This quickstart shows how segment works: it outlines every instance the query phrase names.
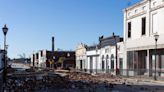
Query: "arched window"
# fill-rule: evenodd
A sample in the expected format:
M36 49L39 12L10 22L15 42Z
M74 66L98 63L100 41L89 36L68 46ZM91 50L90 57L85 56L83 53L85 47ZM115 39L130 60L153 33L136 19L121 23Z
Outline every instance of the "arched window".
M104 71L105 67L104 66L105 62L104 61L104 54L102 57L102 71Z
M111 71L115 70L114 69L114 55L112 53L111 58Z

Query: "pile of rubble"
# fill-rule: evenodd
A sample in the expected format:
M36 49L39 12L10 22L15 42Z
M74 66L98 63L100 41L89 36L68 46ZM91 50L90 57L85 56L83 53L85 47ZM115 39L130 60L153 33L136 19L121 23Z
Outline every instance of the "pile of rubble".
M68 74L68 78L73 81L84 81L88 82L101 83L105 82L110 83L115 83L119 82L123 83L124 81L123 82L121 77L116 77L110 74L100 74L92 75L87 73L79 72L71 72Z
M90 74L78 72L70 72L68 75L69 80L74 81L80 81L93 82L98 82L97 77L98 76L94 76Z
M111 79L115 78L115 76L111 74L107 73L97 73L99 74L95 74L100 78L113 78Z

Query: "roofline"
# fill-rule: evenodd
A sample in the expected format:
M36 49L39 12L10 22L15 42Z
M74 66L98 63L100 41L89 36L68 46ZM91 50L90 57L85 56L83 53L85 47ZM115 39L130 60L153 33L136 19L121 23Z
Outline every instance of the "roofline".
M131 10L146 3L150 0L143 0L141 1L140 1L137 3L128 7L122 10L125 11L123 12L130 10Z
M105 37L100 40L112 39L115 37L111 36L108 36L110 37ZM120 36L119 35L115 35L115 36L120 38Z
M45 51L52 52L76 52L74 51L53 51L47 50Z

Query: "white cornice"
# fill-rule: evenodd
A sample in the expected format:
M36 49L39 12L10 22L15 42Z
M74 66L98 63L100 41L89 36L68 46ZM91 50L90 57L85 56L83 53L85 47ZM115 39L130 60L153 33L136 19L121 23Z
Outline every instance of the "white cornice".
M139 16L146 14L146 11L142 11L144 12L141 12L132 16L128 17L127 20L132 19Z
M135 14L127 18L127 20L129 20L139 16L143 15L147 13L148 12L144 11L142 12L141 12L137 14ZM159 5L155 7L151 8L150 12L152 12L159 9L164 8L164 4L160 5Z
M151 8L151 11L154 11L160 9L160 8L164 8L164 4L160 5L159 5L153 8Z
M148 1L149 0L145 0L141 1L123 10L126 11L124 10L128 11L140 6L141 6L147 3Z
M127 51L134 51L143 50L150 49L154 49L156 47L154 45L150 45L148 46L141 46L137 47L127 48ZM164 48L164 44L158 44L157 48L159 49Z

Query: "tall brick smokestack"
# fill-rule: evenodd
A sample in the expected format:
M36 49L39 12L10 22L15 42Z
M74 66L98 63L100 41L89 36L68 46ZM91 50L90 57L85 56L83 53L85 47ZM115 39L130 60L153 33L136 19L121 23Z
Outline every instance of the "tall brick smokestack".
M56 38L52 37L52 51L55 51L54 41L55 39Z

